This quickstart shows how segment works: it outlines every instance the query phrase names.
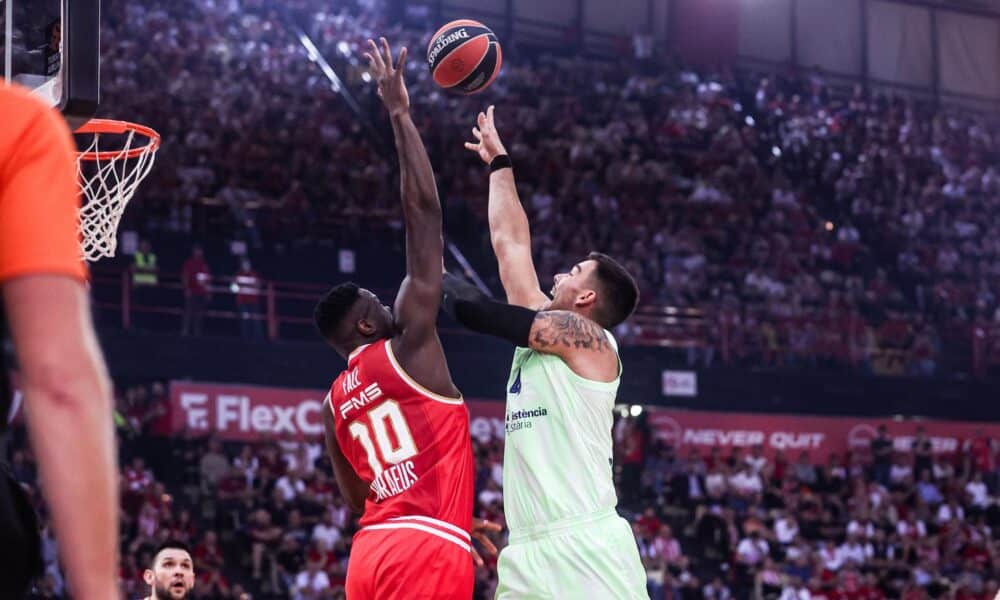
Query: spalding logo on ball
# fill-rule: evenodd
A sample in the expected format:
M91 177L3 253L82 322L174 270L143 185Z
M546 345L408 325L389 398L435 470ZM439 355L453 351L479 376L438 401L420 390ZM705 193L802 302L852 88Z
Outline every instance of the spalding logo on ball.
M475 93L484 89L494 81L500 71L502 59L500 46L495 34L483 24L473 20L456 20L445 25L434 34L428 47L427 59L430 70L436 83L443 88L467 94Z

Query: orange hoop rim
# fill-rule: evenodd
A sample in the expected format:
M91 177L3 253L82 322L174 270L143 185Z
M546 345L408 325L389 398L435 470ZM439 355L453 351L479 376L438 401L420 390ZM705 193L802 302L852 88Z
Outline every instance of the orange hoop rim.
M122 135L133 132L148 138L149 142L141 146L124 151L120 150L79 152L78 159L88 161L107 161L125 158L130 159L137 158L145 154L157 151L160 146L161 140L160 134L150 127L135 123L124 121L105 119L92 119L77 129L74 133L79 134L109 134Z

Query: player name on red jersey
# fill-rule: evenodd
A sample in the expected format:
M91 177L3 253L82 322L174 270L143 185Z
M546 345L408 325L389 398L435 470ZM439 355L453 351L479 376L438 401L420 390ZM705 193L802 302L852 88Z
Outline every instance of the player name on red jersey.
M396 495L410 488L418 479L413 461L408 460L385 470L377 476L370 486L371 490L376 494L376 501L381 501L385 499Z

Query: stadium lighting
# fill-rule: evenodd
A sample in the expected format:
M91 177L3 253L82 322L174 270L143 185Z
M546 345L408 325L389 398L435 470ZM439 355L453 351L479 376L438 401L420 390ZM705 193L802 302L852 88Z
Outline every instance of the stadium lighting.
M830 221L826 221L824 226L827 232L828 231L833 231L834 227L834 224Z
M629 410L630 415L633 417L638 417L643 411L643 407L640 405L632 405Z
M744 121L746 125L752 127L755 125L755 121L753 117L751 116L747 116Z
M777 146L773 146L771 150L772 155L775 157L779 157L783 154L782 153L781 149Z
M347 42L342 41L337 43L337 49L340 54L346 57L350 56L351 52L350 53L350 48Z
M362 80L367 83L371 81L371 76L368 72L364 72L361 76Z

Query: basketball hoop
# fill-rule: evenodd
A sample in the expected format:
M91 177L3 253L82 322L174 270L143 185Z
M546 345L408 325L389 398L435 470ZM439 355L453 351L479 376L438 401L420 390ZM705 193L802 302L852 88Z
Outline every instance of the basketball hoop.
M114 256L117 244L117 229L126 206L134 195L139 185L152 169L156 153L160 145L160 135L150 127L122 121L93 119L75 131L75 135L85 137L80 146L87 148L78 153L78 171L82 194L79 225L82 242L82 255L87 260L93 262L101 258Z

